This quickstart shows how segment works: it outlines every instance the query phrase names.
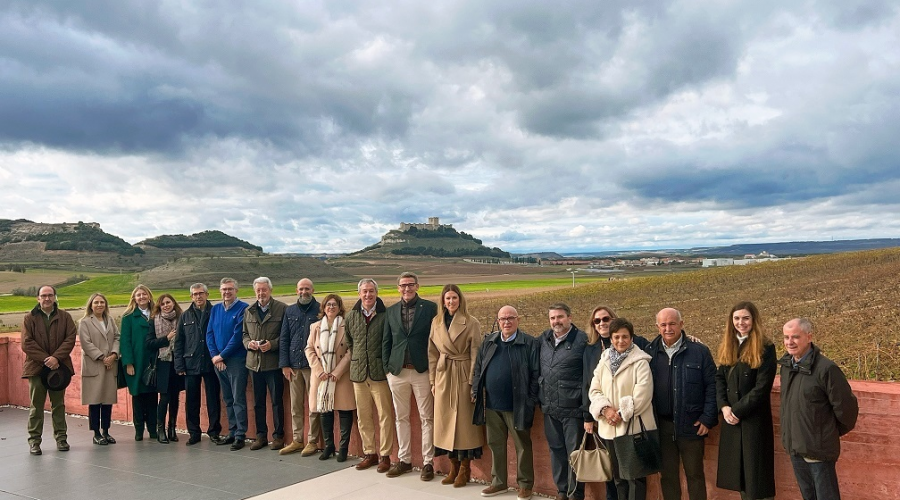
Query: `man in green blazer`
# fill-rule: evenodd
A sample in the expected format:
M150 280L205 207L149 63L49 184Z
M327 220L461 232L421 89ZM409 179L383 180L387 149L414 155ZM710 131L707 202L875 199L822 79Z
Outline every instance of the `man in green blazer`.
M415 396L421 423L423 465L420 478L424 481L430 481L435 476L432 464L434 455L433 436L433 398L428 371L428 345L432 320L437 315L437 305L433 302L420 298L417 293L419 287L417 275L410 272L403 272L398 279L398 289L401 295L401 300L387 309L383 338L382 354L395 410L399 461L388 470L387 477L396 477L411 471L411 430L410 423L411 395Z

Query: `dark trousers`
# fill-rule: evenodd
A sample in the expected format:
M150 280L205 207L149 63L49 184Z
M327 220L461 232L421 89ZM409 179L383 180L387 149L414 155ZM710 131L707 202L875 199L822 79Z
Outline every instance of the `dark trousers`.
M273 438L279 439L284 437L284 410L283 406L284 378L280 370L250 371L253 388L256 434L260 437L268 437L266 410L266 396L267 390L271 397L273 417Z
M177 418L179 403L179 396L180 392L159 393L159 401L157 407L157 417L158 425L166 425L166 417L168 411L168 425L174 428Z
M193 437L199 438L201 431L200 411L201 407L201 382L205 389L208 422L207 435L212 436L218 436L222 429L221 420L220 388L218 376L213 372L208 372L197 375L185 375L185 417L188 433Z
M352 428L353 414L353 410L336 410L331 412L326 412L320 413L321 418L323 438L325 442L325 446L335 448L334 437L334 417L335 413L339 413L340 433L340 442L337 449L346 452L349 447L350 437Z
M609 452L610 458L612 463L614 476L614 487L612 488L613 494L612 500L646 500L647 481L646 477L631 480L621 479L619 472L618 461L615 451L614 440L604 440L604 444ZM610 499L609 486L607 492L607 498Z
M690 500L706 500L707 496L703 463L705 440L699 439L675 438L675 428L673 420L660 417L657 422L660 434L661 453L662 457L661 486L664 500L681 500L680 468L683 464Z
M102 429L105 433L110 427L112 404L92 404L88 406L89 412L89 429L93 431L99 431Z
M135 428L136 435L143 435L145 425L151 437L154 438L157 436L157 414L156 410L157 402L157 392L144 392L132 397L133 420Z
M565 495L577 500L582 500L584 496L584 484L578 482L569 464L569 455L575 450L579 448L584 432L584 421L580 418L570 417L558 418L545 413L544 418L544 428L550 451L553 478L559 494Z
M517 483L520 489L533 489L535 478L533 460L532 443L530 429L520 430L515 428L514 421L514 415L512 411L500 411L485 409L487 443L492 455L491 473L492 477L491 485L505 488L507 484L508 471L507 452L507 441L511 434L517 456Z
M791 461L801 494L804 500L840 500L839 486L835 467L836 462L825 461L821 462L807 462L803 457L796 455L791 455Z

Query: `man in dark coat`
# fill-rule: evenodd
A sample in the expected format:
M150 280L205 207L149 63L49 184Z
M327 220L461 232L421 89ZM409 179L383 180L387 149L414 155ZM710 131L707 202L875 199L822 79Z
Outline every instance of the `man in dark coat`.
M51 417L58 451L67 451L71 448L67 442L67 424L65 418L65 388L58 390L48 390L41 378L42 371L69 370L70 375L75 373L70 354L76 343L77 330L73 318L65 311L57 307L55 288L49 285L39 287L37 299L38 305L23 319L22 348L25 355L23 378L27 378L29 382L30 405L28 427L30 451L31 455L41 455L42 434L44 419L44 408L48 395L51 402Z
M583 369L583 356L588 341L586 333L571 324L571 309L565 303L556 303L549 307L550 328L540 336L540 369L541 373L540 396L541 406L544 417L544 429L550 451L552 471L557 490L556 500L567 500L570 491L574 500L584 500L584 483L578 483L568 461L569 455L580 445L588 412L582 399Z
M299 451L304 458L316 454L318 441L321 434L321 419L319 413L309 413L306 409L311 377L311 369L305 353L311 325L318 320L320 305L314 297L314 284L309 278L303 278L297 282L297 301L286 308L280 334L279 365L284 376L288 381L290 395L293 438L291 443L279 451L282 456ZM309 415L309 430L307 434L307 442L304 447L304 421L307 414Z
M174 365L176 372L185 377L185 418L189 436L186 445L190 446L199 442L201 434L200 420L201 398L201 382L205 388L208 425L207 434L211 441L218 444L222 439L220 435L222 429L220 411L220 383L214 369L206 342L206 333L212 306L208 299L208 287L202 283L194 283L189 290L192 302L179 319L178 333L174 342Z
M518 329L519 321L516 309L508 305L501 308L498 313L499 332L494 332L486 336L476 357L472 380L472 397L475 404L473 425L486 425L487 443L492 455L491 484L481 492L481 496L488 497L499 495L507 492L507 440L511 433L517 456L517 472L518 498L524 500L531 498L535 478L534 474L531 432L534 416L534 409L539 401L540 348L539 341Z
M656 315L656 323L660 334L644 349L651 357L650 363L654 384L653 404L657 417L662 456L661 487L664 500L681 500L680 462L684 469L690 500L706 500L707 494L703 463L705 439L710 429L718 423L718 411L716 403L715 364L707 346L689 339L683 330L684 323L680 312L672 308L664 308Z
M432 463L434 455L433 434L433 397L429 374L428 347L432 320L437 315L437 305L433 302L420 298L417 293L419 286L417 276L410 272L403 272L398 279L398 289L401 295L401 300L387 309L382 344L382 358L386 371L395 411L399 461L388 470L387 477L396 477L412 470L411 453L410 399L414 393L421 424L423 465L420 477L424 481L430 481L435 476Z
M812 343L813 327L811 321L805 318L797 318L786 323L783 328L783 340L787 352L779 361L781 368L781 426L782 444L789 455L800 490L804 500L840 500L840 494L835 466L840 454L840 437L849 432L855 427L859 410L857 399L842 371Z

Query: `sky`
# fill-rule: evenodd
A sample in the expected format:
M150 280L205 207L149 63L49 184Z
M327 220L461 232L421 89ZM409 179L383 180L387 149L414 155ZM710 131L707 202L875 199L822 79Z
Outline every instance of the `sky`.
M629 0L552 2L523 0L391 1L73 1L4 0L0 20L0 218L49 222L99 222L104 230L133 243L152 236L217 229L259 245L267 252L349 252L371 245L401 222L423 222L430 216L511 252L674 248L784 241L900 237L900 5L894 0L665 1Z

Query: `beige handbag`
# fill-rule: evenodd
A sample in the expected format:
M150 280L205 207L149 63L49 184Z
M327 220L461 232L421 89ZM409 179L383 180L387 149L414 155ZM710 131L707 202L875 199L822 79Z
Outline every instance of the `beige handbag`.
M595 432L590 434L593 438L595 442L595 449L586 450L587 437L589 433L585 432L580 447L570 454L569 462L579 482L605 482L613 479L613 472L611 459L607 450Z

